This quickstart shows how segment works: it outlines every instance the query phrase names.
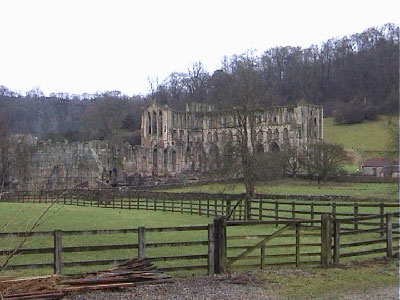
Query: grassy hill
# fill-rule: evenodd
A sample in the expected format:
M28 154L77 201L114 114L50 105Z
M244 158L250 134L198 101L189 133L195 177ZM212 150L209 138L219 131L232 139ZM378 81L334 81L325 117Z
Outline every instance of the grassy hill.
M342 144L346 149L356 151L364 158L373 157L384 157L393 155L393 153L388 152L387 145L391 137L387 125L389 120L389 116L381 116L375 121L367 121L359 124L341 125L335 125L333 118L324 118L324 139L326 142Z

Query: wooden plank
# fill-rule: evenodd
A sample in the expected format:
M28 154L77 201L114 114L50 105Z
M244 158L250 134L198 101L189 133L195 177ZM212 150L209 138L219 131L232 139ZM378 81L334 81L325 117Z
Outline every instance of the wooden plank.
M54 268L54 262L50 262L52 263L44 263L26 264L19 264L7 265L6 271L7 270L14 270L27 269L46 268Z
M321 265L325 267L329 266L331 263L331 235L332 237L331 230L331 218L329 214L323 214L321 217Z
M54 230L54 274L60 275L62 272L62 231L60 230Z
M208 274L209 276L214 275L215 265L215 249L216 251L214 236L215 238L214 225L212 224L208 224Z
M261 246L261 254L260 252L261 257L260 266L262 271L265 267L265 244L264 242Z
M386 250L387 248L386 254L387 258L392 259L393 255L392 235L392 219L393 215L391 214L387 214L386 217Z
M186 260L192 260L205 259L209 256L206 254L197 254L193 255L186 255L168 256L167 256L147 257L148 260L153 262L156 261L167 261Z
M300 225L301 227L300 223L296 223L295 227L296 235L296 267L299 267L300 261Z
M340 257L347 257L358 256L371 254L380 253L385 253L387 249L385 246L385 248L381 248L377 249L369 250L355 252L345 253L341 254Z
M359 218L358 214L359 212L358 208L358 204L356 203L354 203L354 229L357 230L358 228L358 216Z
M340 246L341 248L340 241L340 220L335 219L334 222L334 257L333 261L336 265L340 263Z
M375 244L384 243L386 242L386 239L380 239L376 240L371 240L359 242L355 242L342 244L339 246L342 248L356 247L358 246L371 245Z
M208 240L203 240L205 241L198 241L180 242L162 242L146 243L146 248L166 247L170 247L187 246L204 245L208 245Z
M191 226L185 226L167 227L158 227L146 228L146 231L149 232L162 232L181 231L190 231L207 230L208 228L208 226L202 225L195 225Z
M138 227L138 259L141 259L145 257L145 250L146 246L145 235L146 230L145 227Z
M225 273L227 265L226 264L226 225L224 217L217 217L214 221L213 225L214 227L214 240L215 244L214 259L214 274L216 274Z

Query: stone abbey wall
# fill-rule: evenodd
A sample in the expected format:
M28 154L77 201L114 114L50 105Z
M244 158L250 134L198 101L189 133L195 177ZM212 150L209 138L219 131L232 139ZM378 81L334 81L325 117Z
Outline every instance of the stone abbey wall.
M142 166L147 175L162 175L174 174L184 171L203 171L208 169L207 162L213 161L212 158L222 154L225 145L229 142L235 143L238 137L234 110L217 111L213 106L195 103L187 106L185 111L177 111L165 106L154 103L142 111L141 137L142 149L151 149L150 156L143 156L143 165L147 162L147 166ZM321 106L307 105L298 105L300 106L272 107L256 111L257 137L258 151L268 152L281 150L289 146L300 151L306 151L309 144L315 143L323 140L323 110Z
M13 135L10 140L7 156L7 179L10 189L31 190L73 188L80 185L89 187L122 184L142 184L145 177L155 181L160 178L177 177L183 174L200 174L208 169L222 153L225 145L229 142L235 143L237 138L237 129L234 125L236 121L234 110L218 111L213 106L196 103L188 105L184 111L173 110L169 107L154 103L142 110L141 131L141 145L136 146L108 141L68 142L54 143L50 141L41 141L29 135ZM323 140L323 111L321 107L310 105L300 105L287 107L273 107L257 111L257 151L277 151L290 146L300 151L307 150L307 145Z

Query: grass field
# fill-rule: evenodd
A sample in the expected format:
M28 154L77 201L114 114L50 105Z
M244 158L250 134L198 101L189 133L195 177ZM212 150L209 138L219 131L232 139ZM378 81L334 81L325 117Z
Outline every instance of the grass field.
M337 143L342 145L347 149L353 149L358 151L367 158L377 156L385 156L387 149L387 144L390 138L391 138L387 127L388 119L389 117L385 116L381 116L375 121L367 121L358 124L342 125L335 125L332 117L324 119L324 141L331 143Z
M55 205L45 221L36 231L43 231L59 229L64 230L115 229L137 228L138 226L153 227L161 227L191 225L205 225L212 222L211 218L179 213L128 210ZM45 208L47 204L0 203L0 219L4 225L9 219L14 221L6 228L6 232L17 231L25 231L29 225ZM237 226L227 228L228 242L228 247L236 247L236 249L228 248L228 257L236 256L242 251L240 247L256 244L264 235L273 233L278 229L273 225ZM123 234L102 234L86 236L71 236L67 235L63 237L63 247L74 246L108 245L137 243L137 233L125 233ZM268 244L266 250L268 255L288 255L284 257L267 258L266 264L283 263L287 262L293 265L294 260L295 244L294 229L290 229L287 234L275 239ZM63 262L69 262L87 260L120 259L135 258L137 254L137 249L115 249L106 251L63 253ZM207 240L207 230L200 231L178 232L153 232L146 234L146 243L159 242L173 242ZM207 245L196 246L149 248L146 253L148 257L184 255L207 254ZM302 247L301 253L316 253L301 258L302 265L308 261L314 261L318 267L320 246L311 244L320 243L320 234L318 229L314 230L307 230L301 237L301 243L306 243L310 245ZM13 257L12 264L40 263L51 263L54 255L50 254L30 254ZM53 247L53 236L39 236L28 239L23 248ZM11 271L4 274L8 276L13 275L23 276L30 275L42 275L52 273L51 268L25 271ZM156 266L163 267L181 266L189 264L206 264L207 260L203 258L196 261L157 262ZM252 254L252 257L234 264L234 270L242 270L247 268L240 265L247 264L259 265L259 252ZM378 233L358 234L355 240L347 236L343 237L342 242L348 242L361 241L379 238ZM97 270L106 267L70 267L65 269L65 273L76 273ZM15 238L1 238L0 243L0 249L11 249L19 240ZM207 270L172 273L172 275L183 276L191 274L205 274ZM360 213L374 213L361 207L360 207ZM350 250L370 249L368 245ZM297 210L307 209L298 204ZM373 246L382 247L382 242ZM281 247L288 244L293 246L287 247ZM290 212L290 205L286 208ZM343 212L343 208L336 212ZM354 257L342 261L349 261ZM364 259L372 256L363 256Z
M361 199L364 198L374 198L392 201L398 201L398 185L394 183L351 183L329 182L318 184L314 181L285 179L286 180L278 180L266 183L260 183L256 185L256 193L293 195L333 195L348 196ZM244 193L245 189L244 185L240 183L217 183L211 184L185 187L181 188L168 189L167 191L174 192L198 192L221 193Z
M356 297L350 295L361 293L360 300L365 295L376 293L377 290L390 288L398 291L398 283L399 277L398 273L399 269L398 263L394 262L390 263L386 262L369 262L358 264L349 264L339 268L327 269L318 269L298 270L294 271L290 269L272 270L266 270L258 275L267 282L268 286L273 288L276 292L278 299L323 299L327 300L348 299L356 299Z

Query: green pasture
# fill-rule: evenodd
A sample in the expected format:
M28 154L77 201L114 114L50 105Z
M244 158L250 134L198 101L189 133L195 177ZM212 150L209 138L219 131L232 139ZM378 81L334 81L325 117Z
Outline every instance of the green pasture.
M140 210L127 210L91 207L82 207L62 205L55 205L50 211L43 223L35 231L68 230L114 229L136 228L143 225L147 228L192 225L205 225L212 222L212 218L187 214ZM0 219L3 224L11 223L1 232L25 231L45 208L47 204L0 203ZM272 225L227 227L228 243L228 258L239 255L244 250L243 246L255 245L266 235L271 234L283 226L276 227ZM294 229L290 228L281 236L268 242L266 246L266 258L265 263L267 267L273 267L277 263L289 263L293 268L295 247ZM126 233L122 234L102 234L81 236L63 235L63 247L74 246L129 244L137 244L137 233ZM300 267L309 267L308 262L314 262L312 266L318 266L320 246L315 244L320 243L320 234L318 229L303 227L301 231L301 243L307 243L301 249ZM92 252L63 253L63 262L90 260L117 259L128 259L137 257L137 249L118 249ZM160 232L147 232L146 237L146 243L162 242L207 241L207 230L200 231ZM146 249L147 257L207 254L207 245L198 246L160 247ZM39 254L16 255L9 264L51 263L53 259L53 254ZM231 270L248 269L244 265L260 266L259 248L248 254L248 258L239 261L232 264ZM53 247L53 236L40 236L28 238L23 248ZM207 265L207 258L187 261L179 260L171 262L154 262L158 267L170 267L190 265ZM49 268L18 271L10 271L4 272L4 276L15 275L19 276L51 274L53 269ZM373 239L379 239L379 233L364 233L355 237L344 236L342 241L361 241ZM64 273L77 273L103 269L110 266L96 266L94 267L74 267L64 268ZM12 249L22 238L1 238L0 243L0 249ZM171 275L184 276L191 274L206 274L206 269L200 270L175 272ZM377 244L353 248L345 251L356 251L385 246L383 241ZM373 254L364 256L343 259L343 262L370 258L378 256ZM273 217L273 206L269 204L264 204L265 215ZM375 209L359 207L359 213L378 213ZM315 219L319 219L318 212L329 212L329 208L320 208L315 207ZM303 211L309 210L309 206L299 204L296 204L296 210ZM337 213L346 212L351 212L351 208L342 208L338 206ZM280 217L291 215L290 211L291 206L287 204L287 212L281 213ZM358 228L368 228L368 226L360 224ZM253 213L257 214L257 208L253 207ZM387 209L386 212L395 211L397 209ZM296 218L301 218L301 214L297 214ZM284 257L272 257L279 254ZM306 213L303 218L309 217Z
M332 117L324 119L324 141L331 143L335 143L343 145L347 149L352 149L358 151L365 156L365 158L377 156L380 157L388 155L386 154L388 143L391 137L388 128L389 116L381 116L375 121L366 121L361 123L345 125L335 125Z
M322 183L318 184L317 182L306 180L300 180L286 179L262 183L258 183L255 188L257 193L291 195L318 195L320 196L329 195L348 196L356 199L373 198L380 199L383 201L398 201L398 185L395 183L353 183L331 182ZM184 187L180 188L167 189L168 192L196 192L219 193L245 193L245 186L241 183L216 183L214 184L210 184Z

